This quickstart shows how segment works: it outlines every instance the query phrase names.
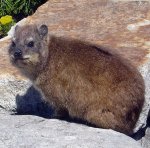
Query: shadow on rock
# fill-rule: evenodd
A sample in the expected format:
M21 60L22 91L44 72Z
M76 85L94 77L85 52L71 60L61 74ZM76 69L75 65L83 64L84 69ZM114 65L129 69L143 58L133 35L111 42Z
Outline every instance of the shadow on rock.
M51 118L53 111L52 109L46 102L42 101L42 97L40 93L32 86L27 90L27 91L25 95L22 96L18 95L16 97L16 111L15 109L16 114L23 115L34 115L46 118Z

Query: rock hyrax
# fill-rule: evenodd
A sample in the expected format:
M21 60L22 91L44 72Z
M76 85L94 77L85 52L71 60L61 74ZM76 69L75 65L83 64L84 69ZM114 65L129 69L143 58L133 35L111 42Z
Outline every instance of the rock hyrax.
M109 128L127 134L127 135L132 134L134 127L137 121L143 105L145 88L142 77L138 70L123 58L114 53L111 52L96 45L91 44L87 42L48 35L48 28L45 24L38 27L35 25L27 25L20 27L16 27L14 36L9 51L10 58L12 63L21 70L21 72L27 76L33 83L35 87L39 89L45 97L47 101L55 107L56 113L63 114L66 112L73 118L81 119L98 127L105 128Z

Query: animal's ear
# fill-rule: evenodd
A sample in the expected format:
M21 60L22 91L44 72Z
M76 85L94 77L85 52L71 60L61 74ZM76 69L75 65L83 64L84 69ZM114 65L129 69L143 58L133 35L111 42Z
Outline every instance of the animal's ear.
M15 27L15 32L18 30L19 26L17 24Z
M45 25L41 25L38 30L39 34L41 37L41 38L45 38L43 37L47 36L48 32L48 27Z

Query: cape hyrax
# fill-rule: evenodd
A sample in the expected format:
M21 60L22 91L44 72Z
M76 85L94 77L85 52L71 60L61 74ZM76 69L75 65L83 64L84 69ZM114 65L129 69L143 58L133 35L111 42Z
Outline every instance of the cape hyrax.
M144 83L142 77L138 71L126 60L113 53L95 45L85 42L57 37L48 35L48 29L46 25L43 25L39 27L32 25L27 25L29 26L16 27L14 36L9 51L11 62L23 72L43 94L48 102L52 104L56 108L56 112L63 114L65 110L73 118L81 119L99 127L106 128L110 128L126 134L132 134L135 125L137 121L144 102Z

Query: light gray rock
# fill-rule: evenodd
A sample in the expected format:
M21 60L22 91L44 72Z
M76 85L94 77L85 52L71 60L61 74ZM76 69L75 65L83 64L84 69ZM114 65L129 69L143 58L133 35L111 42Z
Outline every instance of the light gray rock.
M0 114L0 120L1 118L0 127L0 148L141 148L140 144L139 143L125 135L114 131L89 127L82 125L61 121L54 119L45 119L40 117L25 115L27 116L10 115L3 113L5 114Z
M142 145L143 148L150 148L150 129L149 127L146 131L146 133L145 137L143 137L140 141Z
M13 76L5 74L6 75L0 75L0 95L1 93L0 98L1 102L0 103L1 107L6 108L4 109L9 110L15 108L16 108L16 100L18 93L19 95L23 95L25 94L27 89L31 84L30 85L29 81L21 80L23 81L15 79Z
M145 134L141 139L142 140L137 141L142 145L143 148L150 148L150 127L149 129L150 125L150 118L148 118L147 124L148 128L146 129ZM150 114L150 113L149 112L149 114Z

